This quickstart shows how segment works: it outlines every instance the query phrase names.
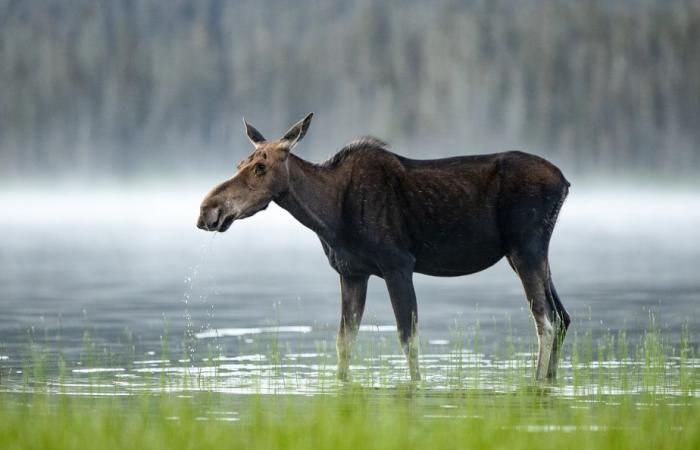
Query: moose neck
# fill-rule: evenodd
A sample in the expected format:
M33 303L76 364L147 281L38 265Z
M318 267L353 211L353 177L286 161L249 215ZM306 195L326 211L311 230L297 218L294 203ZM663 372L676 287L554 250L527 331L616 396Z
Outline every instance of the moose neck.
M306 161L290 153L288 161L289 179L288 190L274 201L286 210L305 226L315 232L327 242L331 242L335 240L340 220L340 209L343 180L338 178L337 174L326 168Z

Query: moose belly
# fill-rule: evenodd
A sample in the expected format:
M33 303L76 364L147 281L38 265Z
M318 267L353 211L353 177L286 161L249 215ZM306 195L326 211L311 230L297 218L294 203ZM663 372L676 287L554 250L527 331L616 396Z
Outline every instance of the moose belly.
M483 236L478 237L457 239L434 239L422 243L416 255L415 272L436 276L459 276L479 272L491 266L505 256L499 236Z
M329 263L334 270L340 274L346 276L350 276L364 274L379 274L379 270L376 264L372 263L371 259L359 253L338 245L332 246L322 239L320 239L324 252L327 257Z

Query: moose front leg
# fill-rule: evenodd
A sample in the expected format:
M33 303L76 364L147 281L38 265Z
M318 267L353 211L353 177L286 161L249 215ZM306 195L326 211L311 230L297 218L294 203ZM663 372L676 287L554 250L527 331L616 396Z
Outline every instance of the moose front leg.
M341 275L340 279L341 283L341 294L342 306L341 319L336 343L338 367L337 375L338 379L345 381L348 379L349 362L354 345L365 306L368 278L367 276L345 276Z
M399 271L385 274L384 277L389 293L393 310L395 315L400 342L408 361L410 374L412 381L420 381L420 374L418 362L419 346L419 341L417 331L417 306L416 297L412 280L412 271Z

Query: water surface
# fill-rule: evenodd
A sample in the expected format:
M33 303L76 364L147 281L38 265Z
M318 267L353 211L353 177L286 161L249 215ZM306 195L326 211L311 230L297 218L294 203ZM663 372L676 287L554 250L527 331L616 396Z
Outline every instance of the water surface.
M206 233L194 228L201 191L199 187L177 191L152 189L121 192L36 192L4 191L0 196L0 287L0 365L6 373L23 371L37 347L47 349L45 372L57 374L59 355L78 385L86 380L103 379L111 391L138 376L158 381L162 375L212 377L232 391L249 388L251 384L285 387L286 391L317 389L319 380L332 379L334 340L340 310L338 277L327 263L315 235L276 206L234 226L225 234ZM678 344L683 326L688 325L695 345L700 290L697 268L700 261L700 195L690 192L646 192L572 189L555 231L550 252L554 280L562 300L574 319L569 336L599 338L624 332L633 346L651 326L661 329L670 347ZM436 390L454 369L456 350L475 366L487 368L522 360L522 376L530 376L535 340L533 327L519 280L504 261L481 273L460 278L415 277L425 373ZM397 382L405 376L389 301L382 280L372 277L360 341L363 357L358 363L368 385L379 383L381 373ZM505 363L497 357L509 350L523 353ZM570 358L562 370L570 370Z

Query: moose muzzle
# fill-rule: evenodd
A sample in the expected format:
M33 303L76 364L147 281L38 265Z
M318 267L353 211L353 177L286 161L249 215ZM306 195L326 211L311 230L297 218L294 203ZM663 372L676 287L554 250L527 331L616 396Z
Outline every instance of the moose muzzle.
M218 207L202 207L200 211L200 215L197 223L197 227L204 230L210 231L214 231L218 230L220 225L222 213L221 209Z

